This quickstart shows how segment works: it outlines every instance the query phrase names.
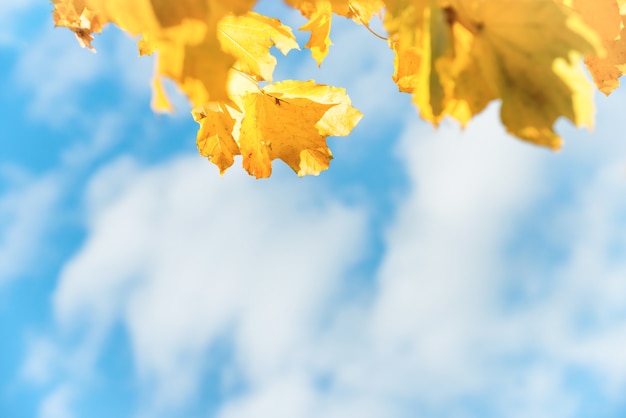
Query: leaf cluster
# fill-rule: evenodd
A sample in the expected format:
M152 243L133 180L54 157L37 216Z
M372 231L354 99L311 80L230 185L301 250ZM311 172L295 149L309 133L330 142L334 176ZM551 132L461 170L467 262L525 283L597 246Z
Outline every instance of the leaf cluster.
M387 41L394 54L394 79L400 91L411 94L422 118L436 125L448 116L465 125L492 101L501 101L501 121L512 136L557 150L563 141L553 128L557 119L564 116L577 126L593 126L593 88L608 94L619 86L619 77L626 72L626 0L284 0L290 6L298 10L308 21L298 29L311 32L305 47L320 66L332 46L330 34L333 20L337 15L352 19ZM279 20L253 12L256 0L52 0L54 24L73 30L80 44L94 51L92 35L110 23L140 38L138 45L140 55L156 54L152 106L155 111L172 110L162 84L164 78L172 79L193 104L192 116L200 125L196 139L200 153L218 166L221 173L233 165L236 155L241 155L244 169L257 178L271 176L273 159L281 159L299 175L316 175L328 168L332 155L325 138L348 135L363 115L353 107L344 89L308 81L286 80L274 83L273 76L277 61L270 51L273 46L284 55L299 48L292 29ZM381 19L387 34L376 34L370 28L369 21L376 16ZM584 60L596 86L588 79L581 64Z

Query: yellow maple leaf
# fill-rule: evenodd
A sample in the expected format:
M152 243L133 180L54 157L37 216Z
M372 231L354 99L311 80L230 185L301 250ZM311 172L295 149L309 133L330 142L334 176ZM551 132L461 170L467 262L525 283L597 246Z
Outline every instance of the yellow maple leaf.
M326 104L319 104L305 98L282 100L263 93L253 93L244 96L245 115L242 120L239 138L239 144L243 159L243 166L252 175L258 178L269 177L272 170L271 161L278 158L284 161L300 176L307 174L316 174L328 168L332 155L326 144L325 137L320 134L315 125L332 105Z
M234 155L240 155L239 147L233 136L233 131L236 121L232 116L227 105L214 102L207 105L195 109L192 113L194 118L200 125L197 136L197 145L200 154L206 157L218 167L222 175L234 162Z
M290 28L284 25L277 19L270 18L250 11L246 15L236 16L232 15L226 16L219 21L217 35L223 50L237 59L236 68L260 80L271 82L274 69L276 65L276 59L270 53L270 48L274 46L285 55L292 49L300 49Z
M313 80L308 81L286 81L269 85L264 88L265 92L281 100L285 100L299 98L306 98L316 103L323 104L332 105L323 116L316 124L319 133L326 136L347 136L358 123L364 115L360 111L353 107L345 89L321 84L316 84Z
M299 176L316 175L329 167L332 154L326 143L326 136L347 136L363 115L351 106L350 100L343 89L317 84L312 81L305 82L289 80L269 85L262 89L240 76L229 83L231 94L241 110L215 103L195 109L194 117L201 126L197 139L198 147L201 153L218 166L222 173L233 164L233 155L242 154L244 168L257 178L269 177L272 171L272 161L279 158L289 165Z

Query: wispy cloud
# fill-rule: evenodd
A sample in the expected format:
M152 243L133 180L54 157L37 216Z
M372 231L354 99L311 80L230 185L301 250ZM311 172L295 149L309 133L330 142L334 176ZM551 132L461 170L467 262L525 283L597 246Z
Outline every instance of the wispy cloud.
M41 7L41 3L34 0L13 0L0 3L0 46L6 45L23 44L23 40L19 38L19 32L16 23L20 22L21 18L27 14L27 12L36 6Z
M38 417L41 418L67 418L75 416L72 412L70 405L73 397L72 387L67 386L61 386L56 389L45 398L40 407Z
M40 257L38 253L42 251L42 239L50 225L60 193L58 179L54 176L45 176L41 178L36 178L14 166L5 166L3 170L6 190L0 197L0 285L27 272L31 272L38 267L36 261Z

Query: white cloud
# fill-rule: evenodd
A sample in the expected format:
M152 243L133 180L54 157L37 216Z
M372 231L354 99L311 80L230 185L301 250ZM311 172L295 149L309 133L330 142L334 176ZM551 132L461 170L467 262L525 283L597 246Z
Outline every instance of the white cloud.
M94 56L87 50L81 49L76 43L72 36L71 32L58 28L41 34L34 47L27 50L21 55L16 67L14 76L19 83L31 90L34 97L29 109L30 115L35 119L57 124L77 114L80 105L78 101L80 91L89 82L97 78L104 67L103 54Z
M235 173L220 180L206 161L198 158L180 158L162 167L146 170L124 159L102 171L92 182L89 193L89 238L79 252L64 268L53 302L57 316L67 329L76 323L86 325L95 335L107 329L113 321L120 320L128 327L138 374L148 387L155 386L152 395L156 408L180 405L194 393L207 349L224 337L232 337L237 347L234 354L238 367L248 381L260 383L287 370L300 360L297 348L315 343L310 332L321 320L319 308L335 290L339 276L358 256L363 240L363 214L333 202L321 191L298 180L257 182Z

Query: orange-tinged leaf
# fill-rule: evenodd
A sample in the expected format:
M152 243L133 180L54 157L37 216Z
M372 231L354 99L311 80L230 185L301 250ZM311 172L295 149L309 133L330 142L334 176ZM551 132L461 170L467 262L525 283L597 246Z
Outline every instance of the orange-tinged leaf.
M600 38L608 40L617 38L620 34L621 18L619 12L619 6L617 0L567 0L562 2L576 11L591 28L595 30Z
M300 49L290 28L284 25L277 19L274 19L252 12L239 16L226 16L219 21L217 35L223 50L237 59L236 68L263 81L272 81L272 76L277 60L270 54L270 48L274 46L285 55L292 49Z
M610 94L614 90L619 87L620 83L619 78L626 73L626 29L622 29L622 33L619 39L613 40L605 40L603 44L607 53L605 57L600 57L596 55L592 54L585 56L585 63L593 78L599 90L606 95Z
M624 1L608 0L569 0L564 3L577 12L587 24L597 32L601 39L606 53L605 55L589 54L585 56L585 62L599 90L608 95L619 86L619 77L626 73L626 31L624 24L626 9L620 15L620 10L624 5Z

